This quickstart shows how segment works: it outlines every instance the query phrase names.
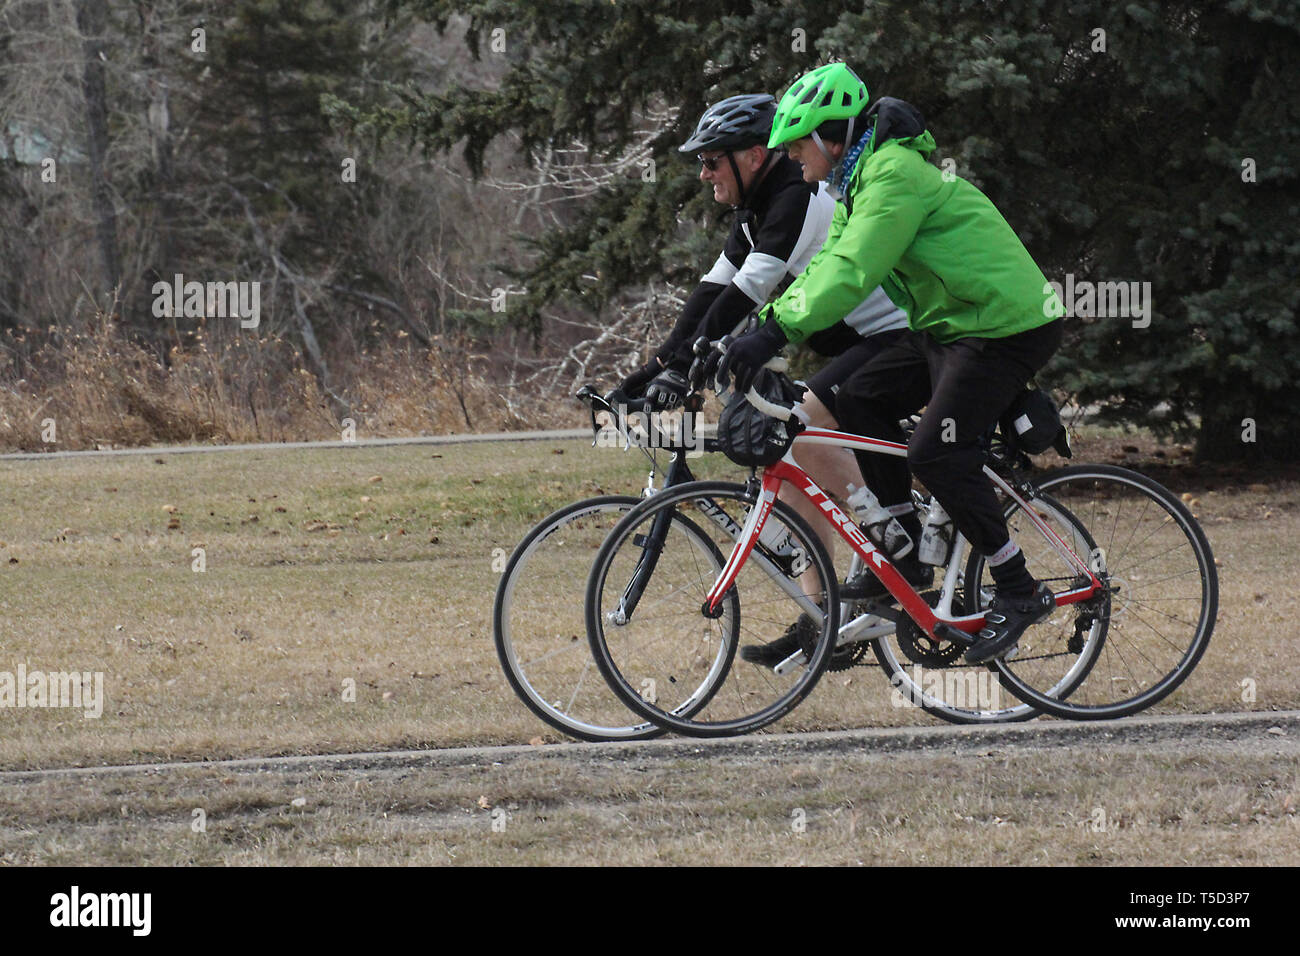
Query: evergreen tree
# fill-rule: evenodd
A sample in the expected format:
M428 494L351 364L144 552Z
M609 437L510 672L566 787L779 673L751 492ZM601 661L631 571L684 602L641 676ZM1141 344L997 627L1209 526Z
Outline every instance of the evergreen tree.
M814 0L610 1L580 0L390 0L390 10L416 13L445 30L456 14L470 17L470 54L507 56L511 67L497 89L454 82L436 90L401 89L382 107L333 109L384 134L399 134L429 151L460 145L476 170L497 136L516 129L528 148L577 140L608 154L626 147L647 109L668 104L681 110L654 141L655 181L629 177L589 203L568 229L541 237L528 279L528 309L567 298L597 308L620 289L659 275L688 282L702 264L683 244L682 220L701 220L710 204L693 182L695 170L670 156L707 103L737 92L782 91L796 76L829 59L845 59L863 76L872 95L904 98L921 108L941 148L934 157L990 194L1052 280L1150 282L1149 316L1070 319L1066 344L1043 377L1119 420L1182 433L1196 427L1203 458L1300 457L1289 384L1300 375L1300 333L1295 326L1300 267L1300 97L1295 93L1300 52L1300 11L1291 0L1136 0L1121 6L1095 0L1013 0L1009 2L868 0L850 11Z
M359 189L347 188L340 177L343 157L335 155L329 121L321 114L319 102L323 92L359 92L371 52L364 49L362 29L367 7L345 0L238 0L204 22L207 52L187 59L191 85L199 94L192 119L197 129L191 151L191 175L205 181L186 184L192 202L205 205L227 188L237 190L251 205L251 211L268 232L288 216L294 223L284 236L281 252L299 268L308 269L335 260L350 234L348 224L356 214ZM237 203L228 207L230 224L245 221L245 210Z

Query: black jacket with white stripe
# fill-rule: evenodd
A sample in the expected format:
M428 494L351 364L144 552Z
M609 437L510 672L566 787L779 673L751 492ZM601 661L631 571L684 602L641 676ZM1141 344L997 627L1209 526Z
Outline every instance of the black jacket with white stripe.
M825 241L836 204L823 185L805 183L799 165L782 152L765 177L754 187L744 207L737 210L724 250L688 300L668 339L655 355L664 365L683 371L690 365L692 343L703 334L714 340L732 332L748 315L781 292L803 270ZM841 322L809 337L807 343L821 355L837 355L866 337L886 330L907 327L907 316L878 288Z

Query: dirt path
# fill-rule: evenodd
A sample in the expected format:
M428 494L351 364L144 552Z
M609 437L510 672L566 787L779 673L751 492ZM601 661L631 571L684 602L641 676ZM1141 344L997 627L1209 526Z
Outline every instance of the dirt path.
M672 737L643 741L592 744L575 742L552 746L507 746L409 750L63 768L29 771L0 771L0 783L30 783L44 778L149 775L188 770L218 770L234 773L408 771L555 761L579 767L632 761L653 762L723 758L741 761L767 761L779 757L848 754L922 753L937 750L955 754L997 747L1012 749L1086 749L1117 744L1155 747L1169 743L1238 747L1273 746L1284 740L1300 747L1300 711L1217 714L1139 716L1116 721L1081 722L1048 720L1003 725L878 728L814 733L765 734L709 740ZM1281 734L1267 734L1268 728L1280 728Z
M756 863L761 864L1294 864L1300 861L1300 711L1267 713L1142 717L1100 724L1051 722L980 728L903 728L803 734L775 734L717 741L671 739L624 744L470 748L0 773L0 863L189 864L457 863L486 864Z

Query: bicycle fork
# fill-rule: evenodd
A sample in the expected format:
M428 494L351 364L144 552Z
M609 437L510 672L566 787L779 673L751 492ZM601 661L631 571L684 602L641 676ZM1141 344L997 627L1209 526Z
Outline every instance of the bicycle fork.
M635 535L633 544L642 549L628 584L625 588L615 609L608 614L610 622L619 626L627 624L635 610L656 568L673 514L672 509L665 509L655 516L648 535Z

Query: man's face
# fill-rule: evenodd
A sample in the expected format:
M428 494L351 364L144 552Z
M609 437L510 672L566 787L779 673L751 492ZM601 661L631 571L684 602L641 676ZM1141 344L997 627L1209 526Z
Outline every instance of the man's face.
M713 197L719 204L738 205L741 200L741 192L726 151L705 151L700 154L701 163L700 180L713 186ZM751 184L755 173L765 158L766 151L759 146L731 153L740 172L746 191ZM709 165L716 167L710 171Z
M810 136L788 142L786 149L790 158L801 164L803 171L803 178L805 182L813 183L826 179L831 173L830 164ZM838 144L831 144L828 148L835 154Z

